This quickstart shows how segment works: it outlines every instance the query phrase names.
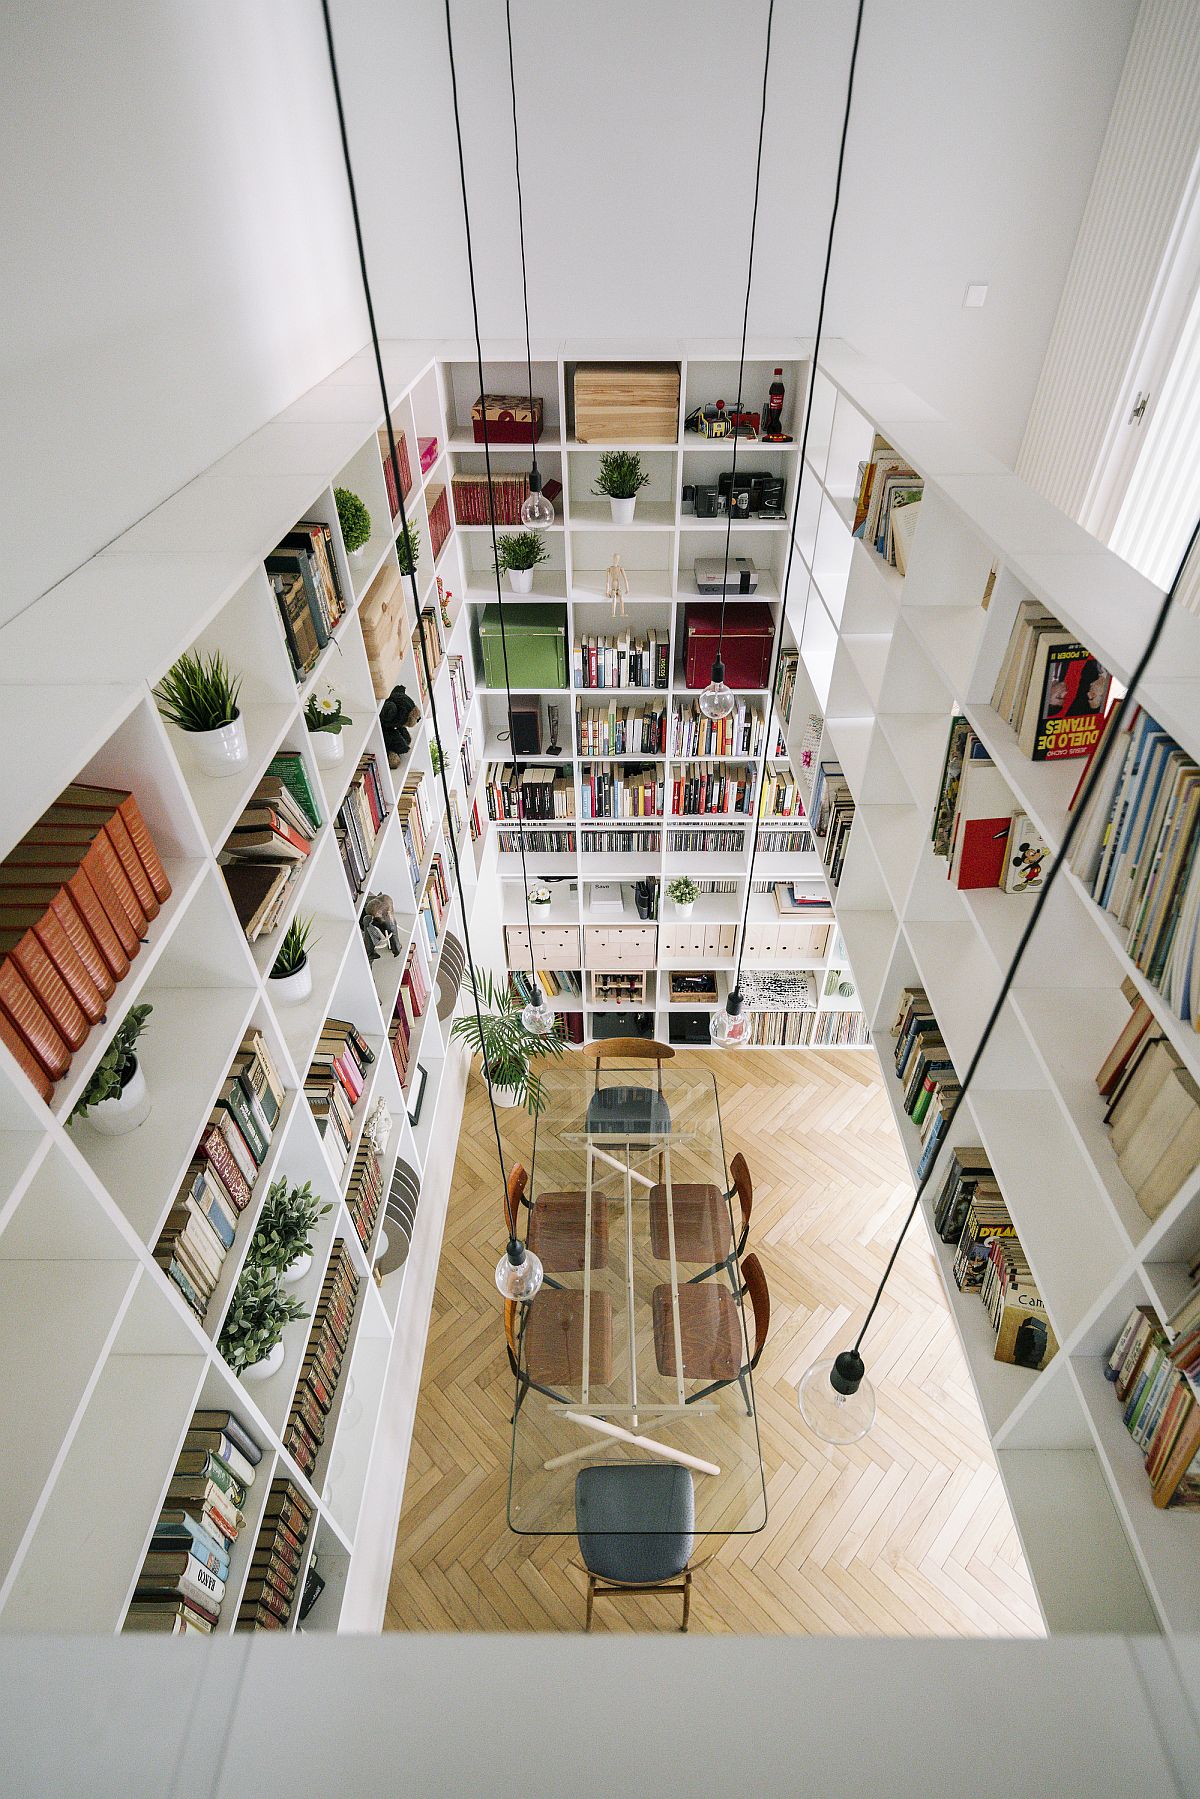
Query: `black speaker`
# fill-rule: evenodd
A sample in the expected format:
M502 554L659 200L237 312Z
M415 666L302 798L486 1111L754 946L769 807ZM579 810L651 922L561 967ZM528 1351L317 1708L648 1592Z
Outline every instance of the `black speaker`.
M540 708L537 699L512 698L512 729L511 748L516 757L539 755L541 750Z

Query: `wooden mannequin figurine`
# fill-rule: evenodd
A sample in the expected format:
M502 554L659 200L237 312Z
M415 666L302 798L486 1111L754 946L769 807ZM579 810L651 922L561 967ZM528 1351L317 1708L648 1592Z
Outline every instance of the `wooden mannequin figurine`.
M616 552L606 574L605 597L612 601L612 613L615 618L619 608L622 619L626 616L625 597L629 591L629 580L622 566L620 554Z

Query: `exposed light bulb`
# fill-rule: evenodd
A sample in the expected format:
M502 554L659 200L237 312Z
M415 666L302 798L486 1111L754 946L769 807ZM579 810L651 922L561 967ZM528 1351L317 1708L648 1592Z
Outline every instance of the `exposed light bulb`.
M541 1260L516 1238L512 1237L509 1242L496 1267L495 1278L497 1289L505 1299L522 1302L532 1299L542 1285L544 1272Z
M724 682L725 669L723 661L719 655L713 663L710 683L699 693L698 702L701 713L707 718L718 721L731 715L735 705L735 694Z
M718 1047L734 1048L743 1046L750 1040L751 1016L744 1008L742 996L739 988L735 987L729 995L724 1008L714 1011L710 1016L710 1039Z
M530 1033L536 1036L545 1037L552 1035L556 1027L556 1014L543 993L536 1002L531 1002L524 1007L521 1014L522 1026Z
M831 1359L824 1359L812 1364L797 1387L799 1409L810 1428L825 1441L836 1444L849 1444L864 1437L873 1425L876 1413L876 1399L873 1386L866 1376L862 1357L854 1350L848 1350Z
M552 526L555 522L555 515L553 505L544 495L542 490L543 482L541 473L535 461L529 476L530 492L522 504L519 515L523 524L535 527Z

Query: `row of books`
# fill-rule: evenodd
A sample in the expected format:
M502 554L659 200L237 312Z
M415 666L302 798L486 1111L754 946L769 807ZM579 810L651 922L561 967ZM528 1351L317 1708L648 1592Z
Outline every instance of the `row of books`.
M517 969L510 970L510 984L522 1004L536 1003L543 995L553 998L563 995L578 997L583 996L580 971L566 970L552 970L537 968L536 979L528 971Z
M348 1344L360 1281L345 1243L336 1238L315 1310L296 1390L283 1437L284 1446L307 1477L312 1475L325 1437L326 1422L333 1405Z
M231 1551L245 1520L242 1509L263 1455L262 1447L235 1413L202 1408L193 1414L125 1618L123 1630L178 1635L209 1636L218 1623L229 1576Z
M414 636L413 652L418 688L423 705L427 705L429 700L429 688L426 680L425 667L426 657L428 661L430 680L435 677L444 653L438 609L429 601L421 610L418 623L419 636L424 645L425 655L421 653L421 645Z
M397 802L397 812L411 879L415 890L419 880L432 822L429 792L423 771L415 770L407 776Z
M249 1572L234 1626L235 1630L284 1630L289 1628L304 1560L304 1547L312 1524L313 1510L291 1480L281 1476L272 1483L259 1532L254 1545Z
M978 1293L993 1325L993 1359L1034 1370L1045 1368L1059 1348L1046 1309L989 1162L981 1148L959 1146L951 1152L947 1176L934 1209L934 1228L942 1241L955 1247L953 1278L960 1291Z
M286 1092L262 1032L252 1028L244 1037L156 1243L153 1256L201 1322L206 1318L208 1306L269 1148Z
M375 845L388 813L377 760L373 752L368 752L361 760L336 816L335 834L351 893L356 897L363 891L372 864Z
M276 929L302 876L321 817L299 752L283 751L274 758L220 852L218 858L230 897L249 942Z
M835 887L839 883L855 810L852 794L839 763L835 761L821 761L817 767L809 809L809 815L815 835L822 840L821 855L830 883Z
M578 751L581 756L660 755L666 751L666 707L634 707L610 703L607 708L577 706L577 733Z
M779 651L774 698L777 715L784 724L790 721L799 663L799 650L783 648Z
M418 910L418 915L424 930L427 947L435 956L438 950L443 924L450 906L451 890L442 854L438 852L434 855L425 887Z
M1195 1383L1200 1372L1200 1289L1195 1289L1164 1324L1150 1305L1138 1305L1130 1314L1105 1363L1104 1371L1123 1407L1123 1422L1142 1454L1155 1506L1200 1509L1200 1404Z
M448 657L448 677L456 730L461 731L473 696L468 677L466 660L461 654L455 653Z
M939 792L934 810L931 834L933 852L947 861L947 877L961 890L999 887L1006 892L1032 892L1042 885L1048 851L1028 816L1014 809L1013 798L1004 776L964 716L955 713L951 721Z
M757 755L763 740L764 722L762 714L746 700L739 700L729 717L715 720L707 718L700 712L697 702L692 702L687 710L679 709L675 714L672 738L672 754L679 756L734 756Z
M741 853L745 846L745 837L742 827L722 828L678 828L667 831L667 849L674 853L719 854Z
M495 524L521 526L521 507L530 494L528 474L507 472L493 473L490 482L486 474L454 473L451 482L455 520L458 524L475 525ZM492 502L489 507L489 484Z
M670 646L669 636L651 628L647 636L635 637L627 632L614 635L590 634L574 640L572 654L573 685L576 689L667 688L669 683Z
M172 888L134 795L127 790L72 783L0 863L0 1036L43 1099L49 1101L93 1027L105 1020L109 1002Z
M1200 1029L1200 769L1194 759L1142 709L1133 706L1120 732L1083 820L1071 859L1074 870L1097 903L1125 931L1125 952L1165 998L1175 1015ZM1115 707L1104 730L1113 729Z
M505 763L494 765L483 786L489 817L493 820L515 821L523 818L534 819L575 816L575 794L571 777L558 769L546 766L534 767Z
M761 855L780 854L804 854L814 850L816 841L812 832L806 828L780 829L774 827L769 820L760 841L759 851ZM821 903L817 901L808 903Z
M751 1019L750 1044L759 1047L861 1047L869 1042L869 1031L863 1013L855 1011L822 1013L807 1010L794 1012L779 1011L753 1012Z
M460 763L465 793L469 794L474 783L478 765L476 758L473 730L467 730L460 748Z
M923 987L904 987L891 1033L897 1040L894 1054L895 1074L904 1086L902 1108L917 1126L923 1146L916 1173L919 1180L934 1159L954 1111L961 1089L948 1051Z
M497 835L498 850L501 855L518 855L521 851L523 842L525 850L530 853L574 853L576 846L576 834L574 829L567 828L552 830L541 828L518 832L502 832Z
M327 1016L305 1079L304 1089L319 1133L325 1141L338 1171L343 1171L348 1161L353 1133L353 1113L366 1084L367 1071L376 1058L368 1042L350 1021Z
M661 772L656 766L595 763L581 771L580 782L581 815L583 819L610 818L654 818L662 815L664 801L664 784Z
M382 1156L375 1146L364 1139L357 1150L346 1192L346 1203L357 1234L365 1250L369 1245L384 1197Z
M567 1011L558 1016L557 1027L564 1040L570 1044L578 1046L586 1042L583 1011Z
M702 766L690 767L684 763L670 785L672 816L689 817L707 814L750 815L753 809L757 770L752 766L728 769Z
M805 808L801 791L789 767L779 768L766 768L761 787L759 812L763 818L795 818L804 816Z
M1121 989L1132 1008L1130 1017L1095 1077L1099 1093L1106 1102L1105 1121L1121 1172L1148 1218L1157 1218L1200 1164L1200 1088L1158 1025L1153 1011L1140 996L1132 978L1126 977Z
M426 1011L430 995L429 984L414 945L409 951L394 1008L394 1015L389 1027L389 1040L393 1060L403 1088L407 1080L410 1062L411 1046L417 1021Z
M1085 646L1036 600L1020 603L992 695L992 707L1015 731L1021 752L1035 761L1070 759L1090 755L1099 739L1111 684L1110 676Z
M427 488L426 503L429 526L432 558L436 562L452 529L448 494L443 484L437 483Z
M393 466L386 431L381 431L378 438L391 519L396 521L400 512L400 497L407 501L412 489L412 476L409 452L405 433L402 429L393 431L399 467L399 483Z
M908 551L918 515L913 509L919 506L923 493L923 478L877 433L869 459L860 466L853 534L875 549L886 561L904 573L907 567Z
M302 520L265 560L266 573L276 599L295 676L298 682L311 671L347 609L337 570L332 529L319 521Z

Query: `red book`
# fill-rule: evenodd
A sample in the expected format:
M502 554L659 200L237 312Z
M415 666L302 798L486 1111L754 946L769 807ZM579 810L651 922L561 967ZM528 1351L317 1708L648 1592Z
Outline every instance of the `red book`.
M13 961L7 960L0 964L0 1007L50 1081L60 1080L69 1070L71 1057L67 1044L40 1002L31 991Z
M0 953L13 957L27 982L53 1016L59 1015L51 999L51 994L65 994L82 1016L86 1030L105 1017L105 1001L53 914L48 914L28 926L0 924Z

